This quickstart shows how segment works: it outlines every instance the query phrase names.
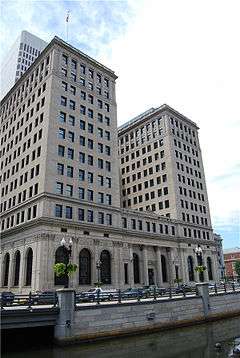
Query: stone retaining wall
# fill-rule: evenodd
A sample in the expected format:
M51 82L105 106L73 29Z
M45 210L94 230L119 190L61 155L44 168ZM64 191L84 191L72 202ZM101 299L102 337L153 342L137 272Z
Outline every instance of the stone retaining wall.
M203 297L199 296L164 300L148 302L140 302L116 304L101 304L97 306L79 307L70 318L67 325L65 324L68 313L64 311L65 316L61 319L61 306L60 311L59 320L55 328L55 337L58 343L64 344L76 341L85 341L119 336L124 335L131 335L150 331L154 331L173 328L180 326L186 326L237 315L240 315L240 292L236 293L228 293L209 297L207 291L207 297ZM206 299L208 303L205 305Z

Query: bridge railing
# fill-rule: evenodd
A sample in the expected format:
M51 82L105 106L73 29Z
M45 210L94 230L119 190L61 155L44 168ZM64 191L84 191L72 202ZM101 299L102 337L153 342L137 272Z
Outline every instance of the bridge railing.
M46 307L50 308L53 307L57 307L58 303L57 293L55 292L47 292L33 293L29 292L29 294L17 294L10 292L2 292L0 295L1 305L1 309L5 309L9 307L15 308L14 307L32 308L36 306Z
M109 302L114 303L123 303L147 301L154 301L172 299L179 299L189 297L198 296L197 286L188 287L190 286L179 285L178 287L159 288L155 287L151 289L147 289L135 288L127 290L106 290L106 291L97 289L93 292L88 291L75 293L75 306L79 307L82 305L88 305L105 303ZM208 290L210 295L218 295L228 293L240 292L240 285L224 283L224 284L216 284L209 285Z

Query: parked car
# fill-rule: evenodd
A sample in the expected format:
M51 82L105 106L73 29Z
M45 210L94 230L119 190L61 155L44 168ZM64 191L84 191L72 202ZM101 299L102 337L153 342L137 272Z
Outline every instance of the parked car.
M145 290L142 288L128 288L127 290L123 291L121 295L123 299L140 298L145 298L149 296L149 293Z
M116 289L106 290L105 290L101 288L92 288L85 292L83 292L76 294L76 301L77 303L84 302L92 302L97 301L97 299L101 300L102 301L111 300L118 297L118 293Z
M149 297L154 295L154 291L155 292L157 296L161 296L166 293L166 288L160 287L158 287L154 285L150 285L148 286L143 286L144 293L146 293Z
M177 294L185 292L191 292L196 289L195 288L193 285L186 284L182 284L177 287L173 288L173 293Z
M1 303L2 307L4 305L8 306L6 305L12 305L14 301L14 297L15 297L14 293L5 291L3 292L1 292Z
M35 304L41 305L48 304L55 304L57 303L57 299L56 292L54 291L44 291L32 296L32 303Z

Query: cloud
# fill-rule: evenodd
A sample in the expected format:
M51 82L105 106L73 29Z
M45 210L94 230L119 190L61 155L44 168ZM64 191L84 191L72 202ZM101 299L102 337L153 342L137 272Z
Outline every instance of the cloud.
M239 219L234 219L239 211L239 184L240 180L239 169L239 133L240 117L239 94L240 73L239 66L240 60L239 35L240 31L239 12L239 0L228 2L216 0L208 1L177 0L105 1L5 1L1 5L1 27L0 48L5 52L23 28L48 41L55 35L66 39L65 19L67 10L70 9L69 42L95 58L114 70L119 77L117 84L118 121L119 125L151 107L157 107L165 102L197 123L200 128L199 134L206 177L213 227L223 233L226 245L230 242L239 245Z
M68 25L69 41L73 45L93 56L97 56L100 51L108 52L110 48L110 43L126 30L128 20L131 15L131 9L128 1L35 1L17 0L15 1L2 1L2 7L1 26L2 34L0 40L0 45L2 49L2 57L6 49L12 44L23 29L30 31L44 40L49 41L56 35L66 40L66 21L67 10L71 11Z

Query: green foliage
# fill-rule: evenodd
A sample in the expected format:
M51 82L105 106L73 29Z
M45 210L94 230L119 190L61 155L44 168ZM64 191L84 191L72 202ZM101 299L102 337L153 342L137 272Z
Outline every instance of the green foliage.
M240 276L240 260L237 260L234 265L234 269L236 273L238 276L239 278Z
M183 280L180 278L176 279L178 278L174 279L174 283L181 283Z
M58 263L54 265L53 268L56 275L56 276L60 277L65 275L66 273L69 277L70 276L74 273L75 273L77 269L77 265L76 264L68 263L67 265L63 263Z
M195 269L196 272L203 273L206 269L206 267L202 265L198 265L200 266L196 266Z

